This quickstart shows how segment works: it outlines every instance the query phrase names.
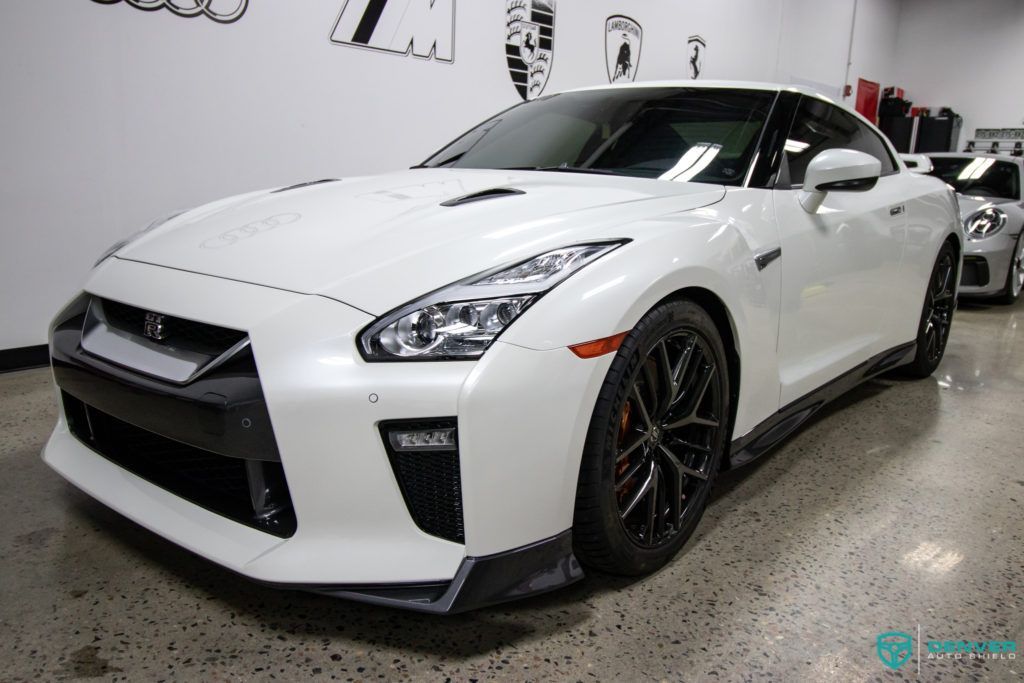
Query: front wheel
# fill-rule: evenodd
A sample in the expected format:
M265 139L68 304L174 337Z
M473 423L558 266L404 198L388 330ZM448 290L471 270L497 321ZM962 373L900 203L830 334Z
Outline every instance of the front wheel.
M673 557L692 534L702 516L725 450L729 431L729 380L725 352L721 337L708 313L691 301L681 300L662 304L646 314L626 338L613 361L597 400L588 433L579 478L573 528L574 552L584 565L610 573L634 575L652 572Z
M957 256L954 247L947 242L940 250L929 281L921 316L917 338L917 351L913 362L903 368L904 373L914 378L924 378L930 376L942 360L950 332L956 301Z

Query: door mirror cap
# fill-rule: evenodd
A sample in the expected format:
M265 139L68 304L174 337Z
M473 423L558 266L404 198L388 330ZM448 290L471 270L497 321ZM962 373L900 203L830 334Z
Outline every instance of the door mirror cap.
M933 165L930 158L923 154L909 154L905 153L900 156L908 170L914 173L923 174L929 174L933 169Z
M816 213L828 192L834 191L861 192L871 190L877 182L881 172L881 161L870 155L856 150L846 149L830 149L821 152L813 158L806 169L803 189L800 193L799 200L803 208L810 213Z

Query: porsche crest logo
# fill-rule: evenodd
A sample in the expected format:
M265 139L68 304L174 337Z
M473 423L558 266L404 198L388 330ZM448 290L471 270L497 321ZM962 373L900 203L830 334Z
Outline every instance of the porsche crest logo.
M641 53L642 29L639 23L628 17L621 15L614 15L607 18L605 32L606 63L609 82L634 81L636 77Z
M555 0L506 0L506 56L509 73L518 92L524 100L534 99L542 93L546 85L552 68L554 36Z

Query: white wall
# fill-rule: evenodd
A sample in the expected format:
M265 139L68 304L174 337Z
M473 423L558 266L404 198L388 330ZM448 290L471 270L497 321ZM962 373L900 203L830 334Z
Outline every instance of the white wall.
M857 0L855 30L853 34L850 71L848 83L853 86L853 93L848 101L851 105L855 101L858 78L862 78L879 83L883 88L895 84L897 68L896 54L901 14L901 3L893 0Z
M932 107L949 106L964 117L960 143L974 136L975 128L1002 127L1024 127L1024 3L1019 0L903 0L896 56L897 79L906 88L907 96L915 105Z
M0 168L0 350L43 343L49 318L77 290L97 255L111 243L167 212L238 192L316 178L371 173L411 165L471 125L519 99L504 65L505 3L501 0L457 0L454 64L334 45L328 40L344 0L252 1L239 21L223 26L204 17L182 18L164 10L143 12L123 2L107 4L86 0L4 3L0 10L0 147L4 162ZM604 23L609 14L627 14L642 23L644 36L639 65L639 80L687 77L687 36L700 33L709 44L703 77L814 82L838 92L844 81L854 0L644 0L558 0L553 67L546 92L605 82ZM882 81L895 0L859 0L854 66ZM229 6L241 0L214 0L214 6Z

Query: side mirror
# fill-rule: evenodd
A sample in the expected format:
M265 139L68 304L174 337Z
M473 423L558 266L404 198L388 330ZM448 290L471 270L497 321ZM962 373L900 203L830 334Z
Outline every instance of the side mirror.
M923 154L911 154L905 153L900 155L901 160L902 159L908 170L914 173L923 174L929 174L933 169L933 165L930 158Z
M881 165L878 159L866 153L849 149L829 149L820 153L811 160L806 170L803 187L799 197L800 204L809 213L816 213L824 200L828 192L839 191L862 192L872 189L880 176Z

